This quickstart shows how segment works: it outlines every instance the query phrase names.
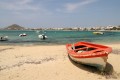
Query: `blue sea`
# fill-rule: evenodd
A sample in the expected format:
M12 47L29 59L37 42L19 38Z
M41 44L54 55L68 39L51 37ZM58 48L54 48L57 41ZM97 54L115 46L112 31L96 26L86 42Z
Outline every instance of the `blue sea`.
M15 31L17 30L13 31L9 30L7 31L5 30L3 31L4 30L0 31L0 36L8 36L8 41L0 41L0 45L21 45L26 44L30 45L28 44L33 45L54 45L58 44L62 45L60 44L74 43L80 41L85 41L99 43L120 43L120 32L110 31L104 31L104 34L102 35L97 35L93 34L93 31L44 31L44 32L42 31L41 30L39 34L38 31L36 31L32 30L34 31L27 30L29 31L24 30L26 31L21 30L23 31ZM44 40L39 39L38 36L40 34L42 34L43 33L48 36L48 39ZM21 37L18 35L23 33L25 33L28 35L24 37Z

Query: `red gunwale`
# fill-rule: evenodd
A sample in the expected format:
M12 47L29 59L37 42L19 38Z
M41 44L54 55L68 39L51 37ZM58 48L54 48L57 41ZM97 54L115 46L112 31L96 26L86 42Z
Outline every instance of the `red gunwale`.
M72 48L72 44L66 44L66 47L69 55L75 58L87 58L100 57L105 57L106 56L107 58L108 54L112 51L112 48L110 47L98 44L91 43L87 42L78 42L74 44L75 48L77 46L81 46L82 45L87 46L82 48L78 48L74 50ZM91 47L96 49L94 50L86 51L78 54L76 51L86 49L84 48L89 47L87 48L91 48Z

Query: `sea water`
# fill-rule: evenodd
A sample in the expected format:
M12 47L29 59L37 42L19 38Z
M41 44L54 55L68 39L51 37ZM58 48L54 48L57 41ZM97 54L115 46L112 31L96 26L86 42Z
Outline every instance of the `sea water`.
M0 36L8 36L8 40L6 41L0 41L0 45L4 44L11 45L19 45L28 44L35 45L33 44L40 45L46 45L61 44L74 43L80 41L85 41L99 43L120 43L120 32L116 31L118 32L113 31L115 32L111 31L104 31L104 34L102 35L97 35L93 34L93 31L40 31L30 30L32 31L28 30L12 30L14 31L9 30L5 31L7 30L1 30L0 32ZM49 39L42 40L38 38L39 33L40 34L45 34L48 38ZM27 36L21 37L18 35L21 34L26 32Z

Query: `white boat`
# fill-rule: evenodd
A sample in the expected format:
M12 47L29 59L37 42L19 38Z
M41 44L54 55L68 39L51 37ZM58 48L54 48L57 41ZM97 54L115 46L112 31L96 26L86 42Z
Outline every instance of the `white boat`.
M27 36L27 34L25 33L21 34L19 34L20 37Z
M44 40L48 38L45 34L41 34L37 36L39 37L37 38L43 39Z
M0 36L0 41L7 41L8 40L8 36Z

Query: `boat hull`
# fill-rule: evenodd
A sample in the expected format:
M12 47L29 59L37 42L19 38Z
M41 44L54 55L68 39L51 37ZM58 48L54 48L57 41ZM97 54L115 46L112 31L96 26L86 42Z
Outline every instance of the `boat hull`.
M70 54L69 56L73 61L83 64L96 67L97 68L101 71L105 71L104 70L106 66L107 61L107 57L101 57L87 58L78 58L72 57Z
M105 33L101 32L93 32L93 34L95 34L99 35L100 34L101 35Z

